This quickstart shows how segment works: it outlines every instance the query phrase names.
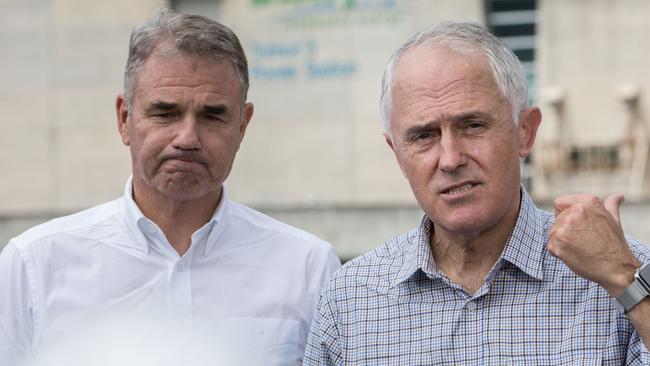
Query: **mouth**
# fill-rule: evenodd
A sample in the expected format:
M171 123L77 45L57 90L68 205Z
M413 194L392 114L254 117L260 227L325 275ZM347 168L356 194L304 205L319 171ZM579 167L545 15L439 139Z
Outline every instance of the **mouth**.
M169 172L195 172L202 167L205 166L202 162L195 159L184 157L171 157L163 160L159 165L158 169L163 170Z
M195 160L184 158L171 158L167 160L174 160L187 163L199 163Z
M446 195L457 195L468 192L469 191L478 186L479 184L475 182L464 182L459 184L458 184L447 187L443 189L442 189L440 193Z
M174 161L182 163L188 163L203 164L203 161L194 157L190 156L170 156L163 159L163 163L165 161L169 161L174 162Z

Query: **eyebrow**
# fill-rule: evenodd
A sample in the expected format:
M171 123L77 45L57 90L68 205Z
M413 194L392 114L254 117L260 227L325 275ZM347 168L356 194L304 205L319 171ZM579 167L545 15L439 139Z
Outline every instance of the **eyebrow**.
M220 115L225 114L228 110L228 108L224 105L206 105L202 107L202 112L207 114Z
M147 112L156 111L168 111L176 109L178 105L175 103L166 102L162 101L153 101L146 109Z
M470 112L463 113L456 115L452 116L448 119L452 120L450 121L459 122L471 120L480 119L488 121L492 119L492 118L489 114L477 111L472 111Z
M151 103L146 109L147 112L158 111L169 111L174 110L178 108L178 103L167 102L158 100ZM202 107L202 112L208 114L221 115L226 113L228 109L225 105L206 105Z
M412 137L422 133L431 131L439 126L440 124L438 120L432 120L412 126L405 131L404 136L408 139ZM472 111L455 115L448 117L449 120L456 123L461 122L472 120L481 119L489 122L492 118L486 113Z

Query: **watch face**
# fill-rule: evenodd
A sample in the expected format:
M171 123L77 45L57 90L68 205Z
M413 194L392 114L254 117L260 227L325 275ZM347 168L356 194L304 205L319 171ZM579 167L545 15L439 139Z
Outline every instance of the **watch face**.
M647 263L641 267L637 273L637 278L639 278L641 283L647 292L650 293L650 263Z
M650 282L650 263L646 263L640 268L638 272L641 277L648 282Z

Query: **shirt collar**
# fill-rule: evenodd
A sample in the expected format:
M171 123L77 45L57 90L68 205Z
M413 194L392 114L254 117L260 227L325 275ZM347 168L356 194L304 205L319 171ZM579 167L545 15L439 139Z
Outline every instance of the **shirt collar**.
M513 264L532 277L543 280L543 270L542 265L544 246L544 233L540 211L535 206L530 197L522 185L521 190L522 195L518 217L512 232L508 239L501 258ZM432 223L425 214L419 226L407 235L404 259L401 267L396 276L393 286L400 284L412 276L417 270L421 270L429 276L436 276L435 264L429 245L432 228Z
M421 269L425 273L430 274L435 273L435 265L429 244L432 227L432 223L425 214L419 225L413 230L406 235L405 247L403 249L404 253L404 260L401 267L396 276L393 287L405 281L413 275L416 271Z
M224 184L222 187L222 192L219 204L208 223L205 225L212 225L205 245L204 255L207 256L216 245L219 240L218 239L225 233L228 219L230 216L230 202L227 196L227 190Z
M146 237L142 229L143 226L147 220L133 199L132 176L128 177L124 190L123 205L124 222L129 233L133 235L135 240L134 246L138 249L148 254L149 248Z
M521 188L522 196L520 206L519 214L515 225L506 244L501 258L513 264L530 276L543 281L543 262L545 247L544 240L545 239L541 212L535 205L523 186Z
M146 253L149 253L149 244L145 232L147 230L152 230L157 226L154 222L145 217L133 199L133 179L130 175L124 188L123 205L124 222L129 232L135 236L135 241L132 246ZM213 214L208 222L193 234L193 240L197 233L203 230L206 226L210 226L205 247L204 255L208 254L212 248L218 236L224 231L219 228L225 226L225 219L229 216L225 214L228 211L229 201L226 194L226 189L223 185L220 202Z

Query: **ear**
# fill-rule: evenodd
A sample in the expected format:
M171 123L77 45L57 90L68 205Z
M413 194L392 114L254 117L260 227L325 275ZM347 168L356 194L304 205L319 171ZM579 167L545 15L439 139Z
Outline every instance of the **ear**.
M122 139L123 144L128 146L130 144L129 129L128 119L129 115L128 106L123 94L119 94L116 98L115 106L116 110L117 123L117 127Z
M531 107L523 110L520 114L519 123L517 127L518 133L519 154L520 158L526 157L530 152L534 144L539 125L540 125L542 118L539 108L535 107Z
M386 142L393 152L395 153L395 149L393 140L391 135L387 132L383 132L383 136L384 136Z
M252 118L254 110L254 106L253 103L248 102L243 106L241 126L239 127L240 131L240 142L243 140L247 127Z
M398 148L396 147L395 142L393 138L389 132L383 132L383 136L384 136L386 142L393 152L397 162L404 176L408 178L404 169L398 152Z

